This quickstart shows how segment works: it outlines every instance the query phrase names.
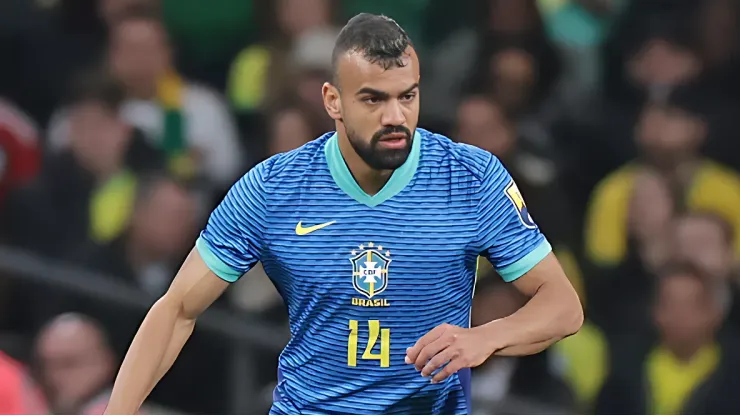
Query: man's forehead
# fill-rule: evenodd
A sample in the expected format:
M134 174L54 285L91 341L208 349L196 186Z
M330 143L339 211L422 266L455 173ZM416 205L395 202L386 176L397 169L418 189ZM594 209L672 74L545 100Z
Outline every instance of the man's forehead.
M374 62L366 57L360 52L350 51L339 58L337 69L338 80L343 88L352 91L367 87L390 92L396 89L402 90L418 82L420 76L418 58L410 47L400 59L403 66L395 65L385 67L382 62Z
M161 27L157 22L146 19L131 19L131 20L120 22L113 30L114 39L121 39L134 40L138 41L155 39L159 40L166 41L165 35Z

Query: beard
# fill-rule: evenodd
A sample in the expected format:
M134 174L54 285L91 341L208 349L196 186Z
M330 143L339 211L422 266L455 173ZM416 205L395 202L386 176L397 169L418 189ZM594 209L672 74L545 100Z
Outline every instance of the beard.
M368 142L353 130L347 128L346 130L349 141L355 151L367 165L376 170L395 170L404 164L410 154L412 145L412 135L409 129L403 126L390 126L377 131ZM400 133L404 134L405 147L398 149L389 149L381 147L380 142L382 137L394 133Z

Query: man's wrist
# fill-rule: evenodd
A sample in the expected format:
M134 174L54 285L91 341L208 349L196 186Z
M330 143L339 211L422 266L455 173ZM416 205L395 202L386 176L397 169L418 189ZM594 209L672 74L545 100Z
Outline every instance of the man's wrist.
M511 333L512 331L504 317L500 319L494 320L478 327L477 329L481 331L482 341L491 355L500 350L510 346Z

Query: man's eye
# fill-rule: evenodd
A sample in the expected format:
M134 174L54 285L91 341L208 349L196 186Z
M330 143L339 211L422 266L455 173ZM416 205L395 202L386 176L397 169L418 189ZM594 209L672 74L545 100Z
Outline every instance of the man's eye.
M381 101L376 97L368 97L362 100L368 104L376 104Z
M410 101L414 99L415 98L415 94L413 93L408 93L410 94L406 94L401 97L402 101Z

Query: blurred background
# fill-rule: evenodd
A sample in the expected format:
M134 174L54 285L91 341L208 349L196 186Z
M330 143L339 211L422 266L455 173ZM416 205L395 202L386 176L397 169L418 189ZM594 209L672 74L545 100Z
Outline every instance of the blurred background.
M346 20L358 12L383 13L396 19L411 35L422 61L421 126L491 151L508 167L581 296L588 318L581 332L538 355L522 358L494 358L474 372L474 413L543 414L579 413L696 414L740 413L740 353L735 336L740 327L740 281L736 268L740 245L740 80L740 1L731 0L32 0L0 1L0 374L0 414L101 414L118 365L147 309L165 290L211 210L236 178L269 155L290 150L334 128L323 108L319 89L329 73L333 40ZM206 313L176 364L150 397L145 413L264 413L269 409L278 355L289 336L283 303L260 267L256 267ZM484 267L474 301L473 324L508 315L522 305L522 299Z

